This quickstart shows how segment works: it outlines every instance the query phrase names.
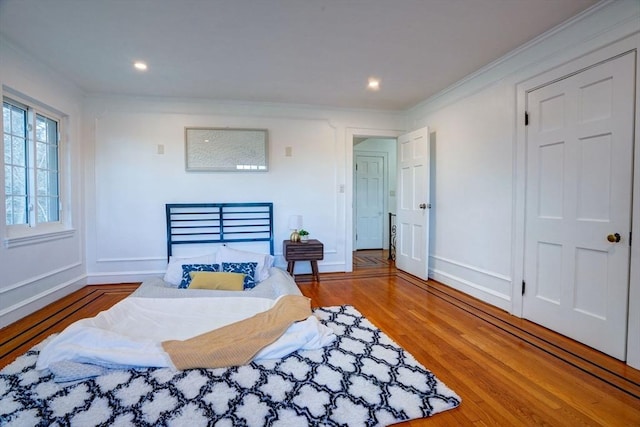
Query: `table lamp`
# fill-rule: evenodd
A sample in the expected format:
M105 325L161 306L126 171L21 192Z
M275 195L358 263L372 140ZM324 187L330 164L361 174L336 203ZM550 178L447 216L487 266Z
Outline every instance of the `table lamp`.
M296 242L300 241L300 237L297 230L301 229L302 225L302 216L300 215L291 215L289 218L289 229L293 230L293 231L290 236L290 240L294 242Z

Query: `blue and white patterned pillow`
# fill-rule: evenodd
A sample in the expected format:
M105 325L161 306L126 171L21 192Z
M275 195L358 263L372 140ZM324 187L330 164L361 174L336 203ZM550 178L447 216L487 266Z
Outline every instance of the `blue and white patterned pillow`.
M191 281L191 277L190 273L194 271L199 271L218 272L220 267L219 264L183 264L182 267L182 279L179 288L184 289L189 287Z
M257 283L254 278L255 271L258 263L254 262L240 263L230 263L222 262L222 271L225 272L241 273L245 274L244 281L244 289L251 289L255 287Z

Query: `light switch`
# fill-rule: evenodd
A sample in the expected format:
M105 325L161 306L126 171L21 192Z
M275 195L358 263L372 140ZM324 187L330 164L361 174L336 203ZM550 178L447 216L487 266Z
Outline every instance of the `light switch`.
M164 145L162 144L158 144L157 147L157 154L161 154L160 155L164 154Z
M286 148L285 146L285 156L288 157L292 157L292 148L291 146L287 146Z

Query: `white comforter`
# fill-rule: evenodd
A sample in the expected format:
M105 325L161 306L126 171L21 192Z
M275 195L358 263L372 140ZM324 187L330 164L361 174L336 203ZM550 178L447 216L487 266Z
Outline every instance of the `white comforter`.
M277 300L247 297L215 298L181 298L177 299L129 297L93 318L83 319L71 325L45 345L38 357L36 369L45 369L59 362L67 361L113 367L174 367L159 343L169 340L184 340L237 321L245 319L271 308ZM313 314L304 321L293 324L281 338L261 350L254 360L280 358L296 350L321 348L336 339L332 330L321 324Z

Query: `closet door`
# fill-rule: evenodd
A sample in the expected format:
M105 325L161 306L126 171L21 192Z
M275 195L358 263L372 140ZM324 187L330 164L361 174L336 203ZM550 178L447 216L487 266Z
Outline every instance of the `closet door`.
M356 249L383 249L383 243L385 200L385 173L386 159L383 155L356 153L356 204L355 208L356 214Z
M626 347L630 246L634 105L635 53L630 53L604 62L543 86L527 94L526 102L529 119L527 130L527 166L524 275L526 286L523 301L523 316L620 359L625 359Z

